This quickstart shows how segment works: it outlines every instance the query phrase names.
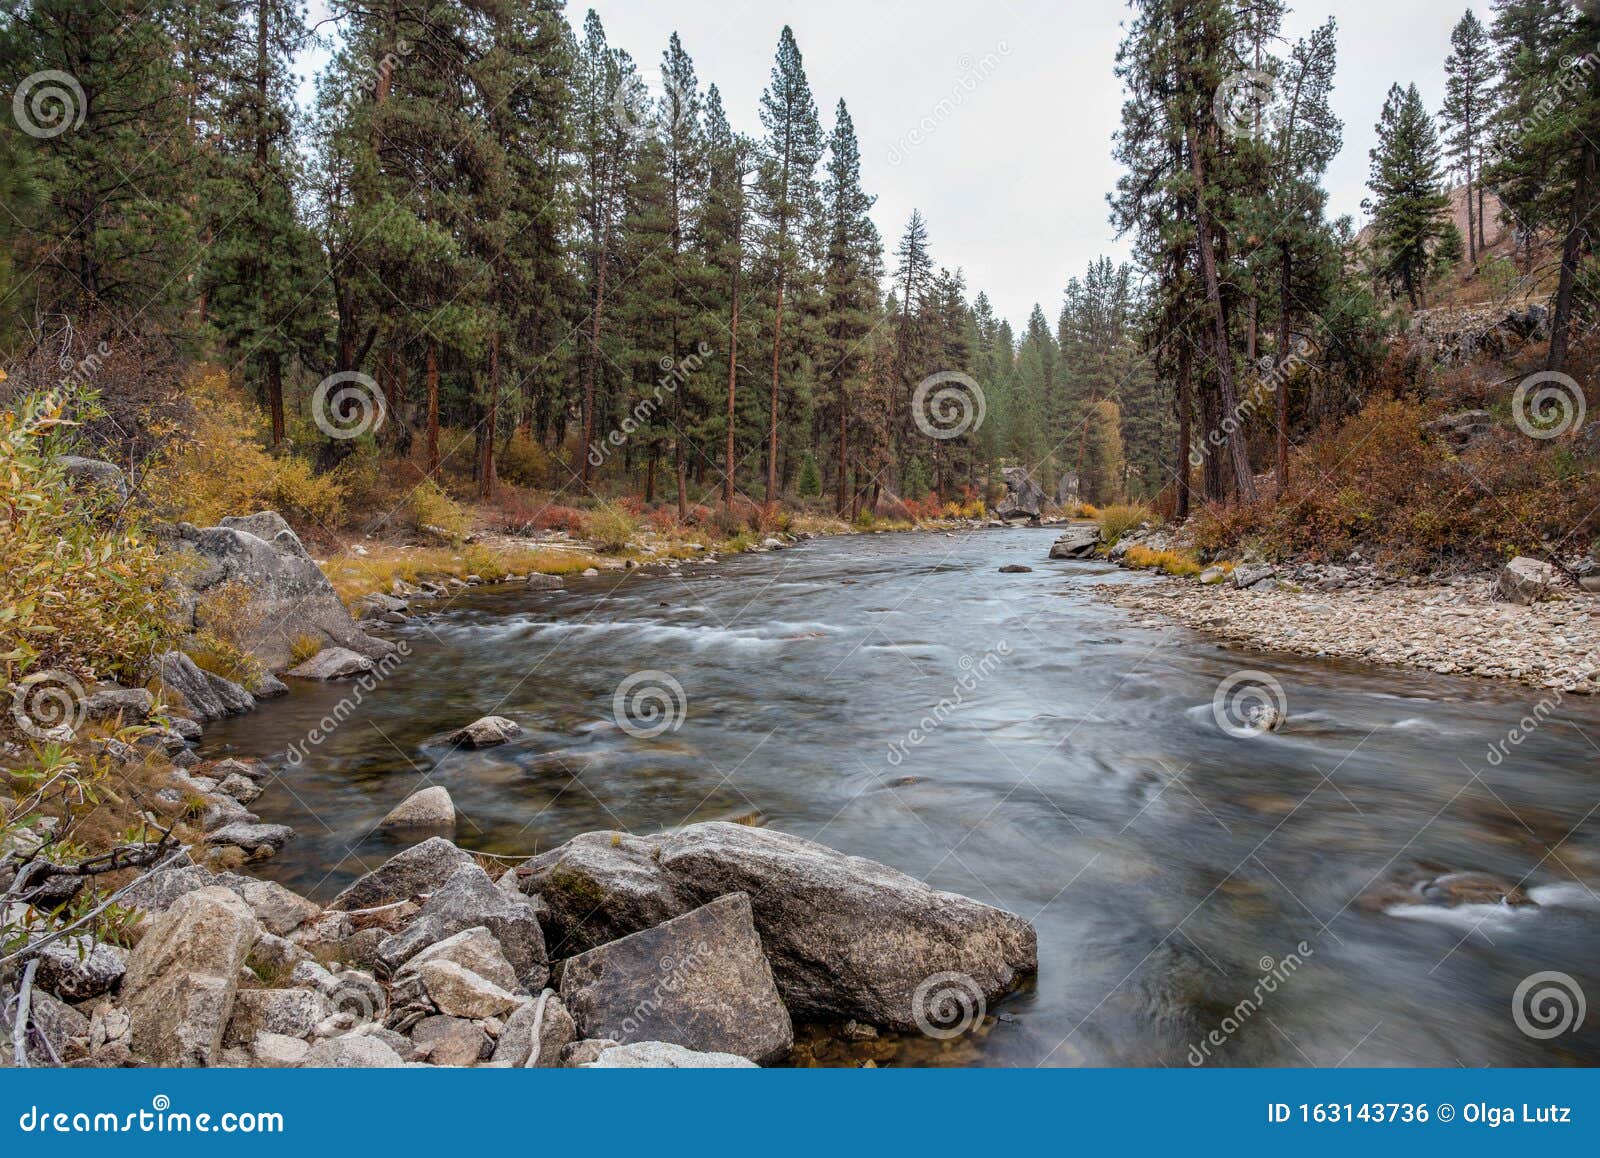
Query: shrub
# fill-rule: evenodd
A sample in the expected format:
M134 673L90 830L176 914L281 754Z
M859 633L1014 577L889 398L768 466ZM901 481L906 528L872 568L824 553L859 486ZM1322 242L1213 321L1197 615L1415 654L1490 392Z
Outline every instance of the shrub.
M498 456L496 469L500 478L516 485L528 487L543 487L549 485L551 474L551 461L549 453L537 440L518 430Z
M1199 574L1204 569L1195 557L1185 552L1169 550L1156 551L1134 543L1123 556L1126 565L1139 569L1155 569L1180 578Z
M70 490L55 456L72 451L72 427L63 420L63 399L50 395L32 395L0 416L0 539L5 545L4 567L0 567L0 656L8 681L24 678L30 673L61 669L84 681L104 677L136 682L142 678L149 658L170 647L179 632L164 582L169 570L151 541L106 506L104 497Z
M1116 504L1099 509L1094 516L1101 530L1102 540L1113 546L1122 535L1146 522L1153 524L1159 521L1155 512L1146 506L1134 504Z
M471 529L471 514L457 503L436 483L430 479L422 482L411 491L406 500L407 519L415 529L439 535L453 543L458 543L468 535Z
M275 509L290 521L336 527L343 517L347 495L337 475L316 475L308 462L289 454L275 456L263 447L257 435L260 422L259 412L230 386L226 374L214 368L201 371L188 386L194 405L193 429L188 432L166 431L171 438L163 455L152 464L143 489L161 511L174 519L210 526L223 517L265 509Z
M638 528L634 518L621 504L604 504L588 516L587 536L604 552L617 553L625 549Z

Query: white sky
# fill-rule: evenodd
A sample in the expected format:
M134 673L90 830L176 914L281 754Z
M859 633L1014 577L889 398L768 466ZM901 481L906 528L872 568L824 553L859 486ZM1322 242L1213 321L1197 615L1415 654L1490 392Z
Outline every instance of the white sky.
M927 217L935 260L965 270L970 291L986 290L998 313L1019 329L1036 301L1054 322L1066 281L1102 253L1124 258L1128 248L1112 237L1104 201L1119 172L1109 153L1122 99L1112 66L1127 6L1113 0L814 0L760 3L750 0L595 0L610 41L653 70L672 30L678 31L704 86L717 82L735 127L758 132L757 108L783 23L792 25L826 131L839 98L846 99L860 137L864 186L879 197L874 216L891 249L914 207ZM1443 96L1442 68L1452 27L1468 6L1467 0L1315 0L1290 14L1284 32L1295 39L1335 14L1341 27L1334 107L1345 123L1344 148L1328 173L1331 211L1360 217L1373 130L1389 84L1415 82L1435 112ZM589 4L569 0L568 18L579 29ZM1487 21L1487 0L1472 0L1471 6ZM933 130L914 141L926 117ZM313 20L325 5L312 0Z

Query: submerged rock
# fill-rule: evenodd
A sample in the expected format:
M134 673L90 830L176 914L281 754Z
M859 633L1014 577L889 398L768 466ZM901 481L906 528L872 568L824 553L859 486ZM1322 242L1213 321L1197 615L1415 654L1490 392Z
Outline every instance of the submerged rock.
M354 677L372 671L376 665L370 658L342 647L329 647L320 651L309 659L284 673L290 677L325 681Z
M486 716L450 734L447 738L448 743L461 747L482 748L503 744L522 734L523 730L516 722L499 716Z

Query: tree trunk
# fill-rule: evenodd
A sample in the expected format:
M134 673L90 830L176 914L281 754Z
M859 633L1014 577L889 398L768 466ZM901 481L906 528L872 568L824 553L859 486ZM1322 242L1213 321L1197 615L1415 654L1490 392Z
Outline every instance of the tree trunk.
M837 499L836 505L840 518L844 517L849 503L848 497L847 460L847 434L848 400L844 379L841 375L839 386L839 407Z
M774 326L773 352L769 426L766 502L770 504L777 502L778 458L778 420L781 340L785 287L783 274L780 270L778 282Z
M1474 202L1473 170L1470 151L1469 150L1466 162L1466 179L1465 196L1468 218L1468 254L1470 264L1475 270L1478 256L1477 235L1477 215Z
M727 393L724 498L724 505L731 509L735 495L735 469L736 391L740 301L739 292L739 273L743 254L736 256L732 279L732 299ZM735 246L739 248L739 231L736 227Z
M1564 242L1558 287L1551 313L1551 334L1546 366L1547 371L1561 371L1565 365L1568 349L1574 286L1579 263L1586 216L1589 186L1594 177L1596 158L1595 147L1585 138L1581 163L1573 191L1568 230Z
M263 356L263 366L269 413L271 418L272 436L272 446L275 450L285 439L285 420L281 355L276 351L270 351Z
M438 448L439 418L439 375L436 343L431 339L426 346L427 402L427 432L426 449L428 474L435 477L438 473L440 464Z
M1277 348L1277 379L1275 392L1276 436L1275 467L1277 490L1280 497L1286 493L1288 481L1288 406L1289 316L1292 270L1292 250L1286 242L1280 247L1281 259Z
M1178 349L1177 384L1178 405L1177 488L1175 519L1180 522L1188 518L1192 505L1192 466L1190 460L1192 449L1192 353L1186 336L1180 336Z
M593 446L595 405L595 381L598 363L606 283L606 243L603 238L597 267L595 296L591 324L589 359L586 368L583 401L583 425L581 482L586 490L591 481L590 453Z
M495 439L497 431L498 403L500 392L500 334L496 331L491 334L490 355L490 389L482 443L479 476L479 496L481 501L488 502L493 500L496 486L495 465Z
M1227 322L1213 244L1211 214L1205 203L1206 184L1203 165L1199 149L1191 146L1191 161L1196 184L1197 229L1202 270L1214 318L1214 351L1221 404L1228 422L1227 443L1239 498L1247 503L1255 500L1256 492L1240 423L1237 392L1235 386Z

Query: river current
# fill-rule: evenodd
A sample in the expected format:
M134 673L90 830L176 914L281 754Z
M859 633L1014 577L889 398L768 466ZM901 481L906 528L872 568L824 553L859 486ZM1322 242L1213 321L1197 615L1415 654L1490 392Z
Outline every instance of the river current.
M410 654L317 745L304 737L352 693L349 685L306 685L250 715L207 727L205 754L262 756L283 770L253 811L297 829L297 839L260 871L322 899L405 844L375 828L390 807L422 785L446 785L460 813L456 839L471 850L527 856L595 828L647 833L696 820L741 817L860 855L1029 918L1039 930L1040 975L958 1040L900 1038L848 1046L812 1032L798 1057L836 1063L1024 1065L1592 1065L1600 1051L1600 704L1510 685L1228 649L1183 628L1141 622L1103 599L1105 585L1155 581L1099 563L1045 561L1051 531L1017 529L840 537L667 574L611 572L552 591L493 586L460 594L439 614L394 630ZM1412 883L1452 872L1486 873L1523 887L1536 905L1407 903ZM1219 686L1234 689L1281 687L1286 723L1257 735L1217 708ZM442 744L446 732L490 712L518 720L526 733L507 746L468 752ZM1506 736L1538 708L1534 727L1515 745Z

